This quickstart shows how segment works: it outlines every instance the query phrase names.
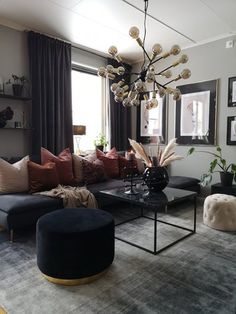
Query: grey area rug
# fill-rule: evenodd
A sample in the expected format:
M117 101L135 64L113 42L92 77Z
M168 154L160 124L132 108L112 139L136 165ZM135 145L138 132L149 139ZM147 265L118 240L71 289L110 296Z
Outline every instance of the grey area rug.
M4 307L9 314L16 314L20 313L29 314L60 314L79 313L83 314L96 313L134 313L193 314L197 313L236 314L236 233L226 233L209 228L202 223L202 206L198 205L197 218L197 233L179 243L156 256L150 254L117 240L116 241L116 252L114 261L108 272L99 280L88 285L69 287L55 285L43 279L36 265L35 236L32 232L17 235L16 242L12 244L8 242L6 233L0 233L0 305ZM140 221L136 220L126 225L122 225L116 229L116 234L124 236L150 248L152 244L152 231L153 223L149 220ZM183 203L169 209L167 215L160 214L161 218L173 222L177 222L187 226L191 225L192 207L189 203ZM162 239L161 245L165 244L170 240L183 234L177 228L170 228L162 224L158 228L158 238ZM112 212L119 219L129 216L130 212L120 203ZM182 217L186 220L184 224Z

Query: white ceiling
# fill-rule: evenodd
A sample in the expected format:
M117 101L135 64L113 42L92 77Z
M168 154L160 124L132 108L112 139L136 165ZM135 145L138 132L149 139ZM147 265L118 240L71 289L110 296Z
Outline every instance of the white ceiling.
M0 0L0 24L22 29L34 30L72 42L75 46L86 47L105 54L111 44L116 45L121 55L128 61L135 62L142 58L142 51L136 42L128 34L129 28L134 25L138 26L141 33L139 37L143 38L143 30L144 14L136 8L143 10L144 6L144 0ZM230 36L236 33L236 0L161 0L149 0L147 25L146 50L150 51L153 43L160 43L166 51L174 44L178 44L183 48Z

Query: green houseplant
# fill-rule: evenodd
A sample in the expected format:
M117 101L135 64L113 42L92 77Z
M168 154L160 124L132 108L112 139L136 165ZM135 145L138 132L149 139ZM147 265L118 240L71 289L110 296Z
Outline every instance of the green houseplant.
M103 151L106 146L108 145L108 141L106 139L105 135L104 135L100 133L95 139L94 142L95 147L102 151Z
M216 147L216 151L215 153L207 151L197 150L193 147L189 149L188 154L189 155L190 155L195 152L198 153L204 153L212 155L214 159L210 162L210 166L208 172L203 174L201 180L203 186L205 186L209 184L212 180L212 174L216 172L220 172L221 184L224 186L230 186L232 185L232 181L235 180L236 182L236 164L233 163L227 164L226 159L223 158L222 153L222 149L218 146Z

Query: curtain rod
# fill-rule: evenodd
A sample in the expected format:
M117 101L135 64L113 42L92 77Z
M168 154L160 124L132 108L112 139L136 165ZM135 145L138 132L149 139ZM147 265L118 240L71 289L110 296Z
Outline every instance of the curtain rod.
M91 54L98 56L102 58L107 59L108 55L107 57L95 52L87 50L88 49L82 48L77 46L71 42L64 39L59 38L61 37L56 37L43 32L40 32L36 30L30 29L32 30L26 29L23 31L26 32L32 31L38 33L39 33L48 37L62 41L66 43L71 44L71 47L74 48L78 49Z

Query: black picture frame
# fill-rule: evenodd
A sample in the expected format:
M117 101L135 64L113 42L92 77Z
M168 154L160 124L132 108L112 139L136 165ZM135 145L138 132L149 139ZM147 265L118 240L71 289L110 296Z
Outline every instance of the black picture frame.
M227 145L236 145L236 116L230 116L228 117L227 118Z
M236 107L236 77L232 77L228 79L228 107Z
M160 99L158 99L159 105L161 100L162 113L161 116L162 123L161 124L161 134L157 136L158 135L152 135L154 136L148 135L146 136L142 135L141 127L144 123L143 122L144 117L142 108L143 109L145 105L145 101L141 101L140 105L137 109L137 126L136 130L137 141L143 144L166 144L167 140L167 111L168 113L167 106L167 97L166 95ZM149 109L152 110L156 110L154 109Z
M218 80L212 80L197 83L189 84L177 87L180 91L182 95L180 100L176 102L175 129L175 137L177 138L176 143L184 145L216 145L216 132L217 94Z

